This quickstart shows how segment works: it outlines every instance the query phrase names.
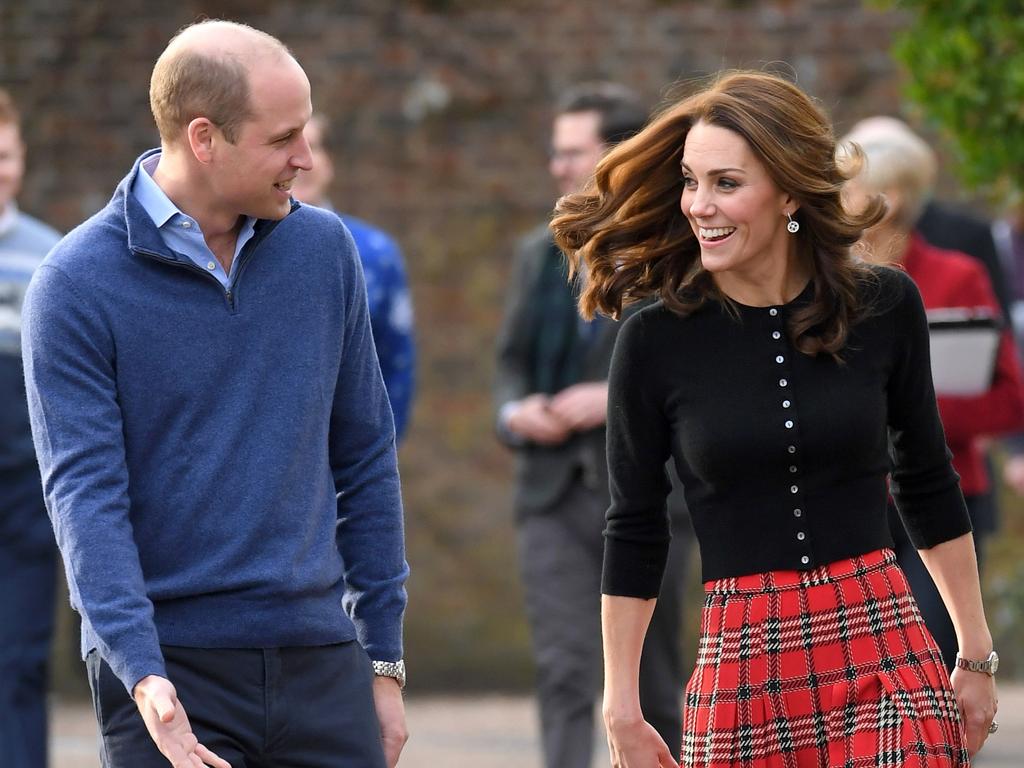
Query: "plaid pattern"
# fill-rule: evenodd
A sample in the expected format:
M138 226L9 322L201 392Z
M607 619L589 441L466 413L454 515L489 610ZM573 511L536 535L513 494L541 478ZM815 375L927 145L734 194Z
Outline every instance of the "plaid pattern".
M696 668L686 688L681 767L694 768L961 768L970 764L955 699L937 647L924 626L905 579L891 550L881 550L807 571L778 571L708 582Z

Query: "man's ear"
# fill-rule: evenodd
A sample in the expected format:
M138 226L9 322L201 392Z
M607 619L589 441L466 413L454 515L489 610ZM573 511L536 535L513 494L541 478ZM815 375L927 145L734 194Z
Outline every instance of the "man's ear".
M189 146L193 154L200 163L207 164L212 161L214 144L220 137L219 129L206 117L199 117L192 120L186 128L186 134Z

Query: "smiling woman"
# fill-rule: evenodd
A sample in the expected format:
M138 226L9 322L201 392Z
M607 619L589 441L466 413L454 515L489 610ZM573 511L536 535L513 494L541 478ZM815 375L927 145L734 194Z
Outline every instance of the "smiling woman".
M995 712L995 687L982 662L993 650L982 606L968 514L946 449L930 374L927 325L920 295L905 273L856 261L850 248L884 213L879 197L855 213L844 209L841 193L860 156L838 164L833 130L823 112L796 86L772 75L740 72L723 76L707 89L671 107L603 159L588 190L561 199L551 228L573 267L587 275L580 310L617 315L631 302L656 296L662 300L631 314L619 333L609 378L607 444L612 502L607 515L602 590L606 721L614 766L673 765L667 747L639 714L636 669L668 550L665 461L675 462L700 545L706 595L696 671L685 689L682 765L705 768L875 764L916 768L958 768L982 745ZM890 489L957 626L961 654L979 664L948 676L893 554L885 508Z

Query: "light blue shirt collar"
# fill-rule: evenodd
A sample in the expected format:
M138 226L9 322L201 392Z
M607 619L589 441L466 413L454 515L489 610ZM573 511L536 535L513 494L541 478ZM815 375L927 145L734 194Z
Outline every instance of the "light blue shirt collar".
M158 228L162 228L176 215L184 215L169 198L152 177L162 155L158 153L144 160L136 177L132 192Z
M230 288L237 274L238 256L245 244L254 234L255 217L247 217L238 234L230 274L227 274L206 243L198 222L181 211L170 199L152 177L162 153L156 153L143 161L133 183L131 191L158 229L165 245L173 251L186 257L201 269L210 273L226 288Z

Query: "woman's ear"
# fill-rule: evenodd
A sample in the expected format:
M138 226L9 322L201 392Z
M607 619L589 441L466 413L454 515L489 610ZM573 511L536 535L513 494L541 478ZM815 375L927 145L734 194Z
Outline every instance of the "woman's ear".
M787 216L793 216L799 210L800 206L796 199L791 195L787 193L784 197L783 202L782 215Z

